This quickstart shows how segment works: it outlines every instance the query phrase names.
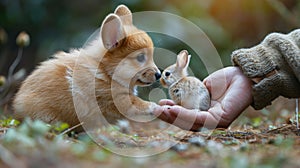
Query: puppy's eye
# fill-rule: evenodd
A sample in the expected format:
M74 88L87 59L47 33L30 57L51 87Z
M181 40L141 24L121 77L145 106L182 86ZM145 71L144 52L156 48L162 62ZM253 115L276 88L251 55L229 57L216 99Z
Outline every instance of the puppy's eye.
M144 62L146 58L144 53L139 54L136 58L137 60L137 61L142 63L143 62Z
M169 72L165 72L165 75L166 77L170 76L171 73Z

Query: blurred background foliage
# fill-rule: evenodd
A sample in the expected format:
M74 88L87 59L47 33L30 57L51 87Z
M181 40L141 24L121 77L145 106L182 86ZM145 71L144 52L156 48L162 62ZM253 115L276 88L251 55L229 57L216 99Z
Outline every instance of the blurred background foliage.
M29 74L38 63L47 59L60 50L67 51L71 48L78 48L82 46L88 38L101 24L106 15L111 12L120 4L126 4L133 12L144 11L160 11L169 12L184 17L199 26L208 36L220 54L224 66L230 65L230 53L235 49L243 47L249 47L258 43L269 33L275 31L286 33L300 26L300 2L297 0L191 0L187 1L175 0L116 0L112 1L108 0L75 0L71 1L67 0L0 0L0 27L4 29L8 36L8 41L0 46L0 75L6 75L9 67L17 54L17 47L14 40L20 31L25 31L31 36L31 42L30 46L26 48L21 62L17 68L25 68ZM165 47L172 51L177 53L182 49L187 47L180 43L174 41L170 38L152 34L153 42L160 41L159 47ZM207 74L206 70L196 65L192 65L195 70L195 75L203 79ZM161 38L162 40L156 40L156 38Z
M102 21L106 15L114 10L117 5L122 4L126 4L133 12L144 11L163 11L173 13L188 19L200 27L209 37L221 55L224 65L230 64L229 56L231 51L237 48L251 46L261 41L266 34L275 31L286 33L300 26L300 4L298 0L192 0L184 2L180 0L116 0L112 1L106 0L72 0L74 1L60 0L0 0L0 26L8 33L8 42L1 46L1 60L0 67L2 75L6 74L8 67L13 60L16 54L17 48L14 40L19 32L24 30L30 34L31 38L31 45L24 53L24 58L19 66L31 71L38 62L45 60L59 50L67 51L71 48L76 48L81 47L90 35L100 26ZM178 52L175 47L179 47L174 44L174 51Z
M0 114L5 111L10 112L7 103L14 95L2 91L2 86L10 68L17 56L19 48L16 44L16 38L20 32L25 31L30 35L30 45L24 49L22 59L16 70L25 69L28 75L38 63L48 59L59 50L67 51L71 48L78 48L82 46L93 32L98 29L106 15L111 12L120 4L126 4L133 12L146 11L162 11L172 13L186 18L201 28L210 39L220 54L224 66L231 65L230 54L233 50L244 47L250 47L260 42L269 33L275 31L285 33L300 27L300 0L190 0L184 1L178 0L77 0L0 0ZM240 151L235 146L229 154L226 149L221 151L215 148L218 155L212 154L208 157L204 154L209 151L209 146L200 151L200 158L204 159L204 163L211 163L215 159L224 167L225 160L231 167L243 167L245 158L251 158L257 162L269 162L273 165L283 164L284 159L289 158L284 154L290 152L296 159L300 154L295 150L286 150L293 147L292 146L271 150L253 142L253 139L249 139L249 146L246 138L237 138L240 145ZM291 110L286 110L289 106L292 110L295 105L294 101L280 100L276 99L272 108L265 109L259 114L249 110L248 115L251 119L244 116L231 125L241 129L255 128L267 124L271 130L277 123L283 123L290 120ZM45 142L40 139L29 139L35 129L40 129L42 125L38 121L34 124L36 127L30 127L28 120L25 125L29 132L22 131L18 129L14 132L10 131L9 136L0 139L9 142L20 139L28 144ZM176 53L185 48L192 52L189 47L174 38L152 33L152 37L156 47L165 48ZM50 158L51 162L59 163L62 159L58 157L53 158L55 150L47 152L42 148L42 154L38 153L37 158L41 158L37 165L48 164L46 158ZM107 161L108 153L105 151L97 155L106 166L108 162L124 165L124 160L112 157ZM208 75L203 66L192 62L191 67L195 75L202 79ZM53 141L54 146L50 143L39 145L39 147L49 147L54 149L67 150L56 144L74 146L78 150L78 144L60 142ZM9 144L5 147L16 148L16 151L30 156L35 154L15 144ZM180 153L180 157L176 157L169 163L179 163L186 164L186 162L178 162L178 158L192 160L194 154L185 156ZM10 118L1 123L2 127L18 125L17 121ZM7 91L15 92L20 81L17 80L18 84L10 82ZM14 162L17 160L7 160L3 146L0 144L2 160L6 163L10 161ZM68 153L68 160L73 163L82 162L77 158L73 160L69 158L70 153L74 156L74 152L60 152L60 154ZM42 132L34 132L38 136L43 136L49 128L45 128ZM7 33L7 41L1 41L3 30ZM135 163L136 164L145 166L144 162L148 160L143 160ZM234 139L230 136L225 142L233 143ZM159 155L163 160L168 161L167 155ZM270 154L262 157L260 151ZM161 94L158 89L151 94ZM262 144L266 144L265 139L259 136L262 140ZM82 155L90 156L83 152L77 152ZM1 135L7 129L1 128ZM126 161L125 165L132 165L131 162ZM150 159L148 165L154 165ZM170 31L177 30L170 26ZM243 149L244 153L238 153ZM294 143L299 145L298 140ZM23 77L22 72L19 78ZM149 88L143 91L150 91ZM254 147L250 148L251 143ZM280 136L281 141L285 143ZM154 87L158 87L157 83Z

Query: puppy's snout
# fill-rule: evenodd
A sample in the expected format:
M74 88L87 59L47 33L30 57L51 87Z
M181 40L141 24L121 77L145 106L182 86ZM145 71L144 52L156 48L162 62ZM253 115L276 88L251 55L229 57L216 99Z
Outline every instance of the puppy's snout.
M155 75L156 80L160 79L161 75L159 72L156 72Z

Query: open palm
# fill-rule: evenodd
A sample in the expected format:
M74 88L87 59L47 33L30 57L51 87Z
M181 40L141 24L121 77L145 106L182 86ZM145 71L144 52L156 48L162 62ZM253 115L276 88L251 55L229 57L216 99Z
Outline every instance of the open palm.
M183 129L188 130L198 131L203 127L211 129L219 127L227 128L243 111L246 108L252 103L251 87L252 83L250 79L243 75L242 71L236 67L229 67L221 69L215 72L210 75L203 81L209 91L211 95L211 107L206 111L200 111L196 109L191 110L174 104L175 103L171 100L164 99L159 102L160 106L155 109L154 114L159 118L167 122L175 125Z

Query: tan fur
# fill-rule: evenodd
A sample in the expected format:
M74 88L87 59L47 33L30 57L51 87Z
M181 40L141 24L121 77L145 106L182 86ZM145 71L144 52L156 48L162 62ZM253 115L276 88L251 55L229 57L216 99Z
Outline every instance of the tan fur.
M154 75L160 72L153 61L153 43L149 36L144 32L132 25L131 11L125 5L121 5L116 9L115 14L109 15L103 23L100 34L106 39L100 38L87 47L67 53L61 52L57 53L54 58L44 62L25 80L15 98L13 104L17 118L22 119L28 116L34 119L40 119L46 122L53 123L59 121L66 122L73 126L79 123L77 115L81 118L95 117L100 112L99 109L109 122L114 122L118 119L124 117L120 112L128 116L136 116L136 114L145 114L149 115L154 109L156 105L155 103L144 101L134 95L134 87L137 85L143 86L148 85L156 81L157 76ZM111 27L106 27L105 23L113 19L117 21L115 25L119 25L122 19L122 29L116 29L120 36L124 35L125 39L117 39L111 38L106 32L116 35L116 33L110 31ZM135 58L141 53L145 53L145 61L141 63ZM80 108L76 116L73 100L80 103L75 106ZM97 100L97 106L92 103L94 99ZM106 46L112 46L112 48L106 48ZM113 40L117 40L115 44ZM106 44L104 46L103 40Z

